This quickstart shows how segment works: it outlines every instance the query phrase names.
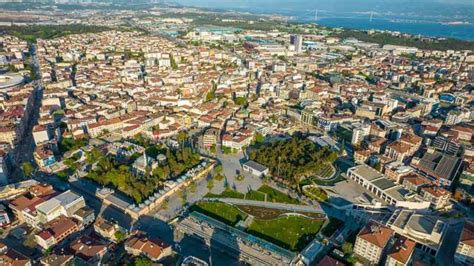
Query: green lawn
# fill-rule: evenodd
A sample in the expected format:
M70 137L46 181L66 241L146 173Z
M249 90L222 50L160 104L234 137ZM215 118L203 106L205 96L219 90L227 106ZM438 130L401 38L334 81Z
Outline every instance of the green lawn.
M228 188L220 194L209 193L204 197L212 198L210 197L221 198L233 198L250 200L261 201L265 201L265 195L267 201L272 202L286 203L295 204L301 204L298 200L290 197L284 193L272 188L272 187L266 185L262 185L257 191L252 190L244 194L240 192L234 190L230 188Z
M204 197L226 198L231 198L244 199L245 195L244 194L230 188L228 188L225 190L220 194L209 193Z
M264 201L265 201L265 198L266 194L258 191L254 191L252 190L245 195L245 199L247 200Z
M323 220L316 220L303 217L293 216L286 217L282 217L272 220L254 220L247 230L249 233L262 238L289 250L298 251L302 250L308 243L312 241L321 228L324 222Z
M191 207L191 210L200 212L208 216L218 220L222 222L233 226L241 220L245 219L248 215L246 214L235 207L224 203L218 202L207 202L203 201L197 203Z
M267 185L263 185L257 190L259 191L267 194L267 201L270 202L288 203L291 204L300 204L300 202L296 199L292 198L286 194L275 189Z

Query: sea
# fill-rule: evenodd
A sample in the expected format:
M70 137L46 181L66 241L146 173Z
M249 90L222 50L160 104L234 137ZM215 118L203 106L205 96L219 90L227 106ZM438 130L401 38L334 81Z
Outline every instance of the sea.
M316 23L323 26L367 30L371 29L395 31L417 35L451 38L474 41L474 0L175 0L182 4L222 10L246 12L256 14L279 15L290 17L292 21L311 23Z
M353 18L330 17L332 18L322 18L315 21L310 21L322 26L333 27L338 27L354 29L368 30L373 29L395 31L416 35L420 35L434 37L452 38L466 40L474 40L474 23L449 24L440 22L421 22L393 19Z

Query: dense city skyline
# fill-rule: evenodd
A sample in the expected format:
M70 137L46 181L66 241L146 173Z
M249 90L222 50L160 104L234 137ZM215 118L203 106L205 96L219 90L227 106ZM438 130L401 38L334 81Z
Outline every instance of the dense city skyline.
M190 6L197 1L182 1L183 6L168 2L78 1L0 3L0 263L7 265L170 265L174 266L243 265L321 266L334 265L448 265L459 266L474 265L474 56L471 5L442 1L357 1L317 1L324 9L305 1L198 1L203 8Z

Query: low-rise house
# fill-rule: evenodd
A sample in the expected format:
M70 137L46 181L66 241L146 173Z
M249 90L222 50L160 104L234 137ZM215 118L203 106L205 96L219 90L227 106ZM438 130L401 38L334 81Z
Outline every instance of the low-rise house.
M0 242L0 264L2 265L23 266L29 266L33 265L31 259L27 257L27 256L19 252L14 249L7 246L3 243Z
M45 144L41 144L35 148L34 157L36 163L41 167L46 167L51 165L55 163L56 162L56 158L54 154L54 150L52 146L52 144L47 143Z
M402 177L402 182L403 186L409 190L414 192L419 193L421 189L421 187L431 184L431 182L426 178L417 174L413 173L410 174Z
M101 265L101 263L108 253L108 246L102 241L98 238L86 235L74 241L69 245L68 250L70 252L78 259L87 265Z
M125 250L129 253L135 256L143 255L147 257L153 261L157 261L164 257L168 256L172 254L172 247L159 239L149 239L145 233L141 232L136 232L135 234L128 238L125 244Z
M355 162L361 163L365 163L369 158L373 152L372 151L367 149L368 150L356 150L354 153L354 158Z
M269 170L268 167L265 166L258 163L254 161L248 161L241 165L244 171L256 176L259 177L265 176L269 174Z
M45 266L67 266L72 264L74 257L73 255L63 255L51 254L42 258L41 257L40 263Z
M120 226L116 223L107 220L102 218L98 218L96 222L94 224L94 229L96 233L97 233L103 237L110 240L114 242L118 242L122 240L123 239L118 239L118 234L123 234L124 237L126 234L126 230Z

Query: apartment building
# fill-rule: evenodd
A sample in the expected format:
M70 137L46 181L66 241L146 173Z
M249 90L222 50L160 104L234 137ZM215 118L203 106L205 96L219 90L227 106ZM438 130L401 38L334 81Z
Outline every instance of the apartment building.
M37 205L36 209L38 216L39 222L46 223L62 215L70 217L80 209L86 206L85 202L84 197L77 194L69 190Z
M70 235L81 230L82 226L79 222L72 218L70 218L62 215L50 221L43 225L43 230L36 234L35 237L37 243L41 248L46 249L56 245L62 241Z
M415 249L416 244L417 243L407 238L402 236L396 236L395 241L390 248L388 252L386 261L385 266L403 266L410 265L413 253Z
M379 223L374 221L371 221L358 233L354 247L354 254L365 263L372 265L376 265L380 263L387 250L388 245L394 233L394 231L388 227Z
M455 256L455 260L462 265L474 265L474 222L472 221L466 220L459 241L456 251Z

